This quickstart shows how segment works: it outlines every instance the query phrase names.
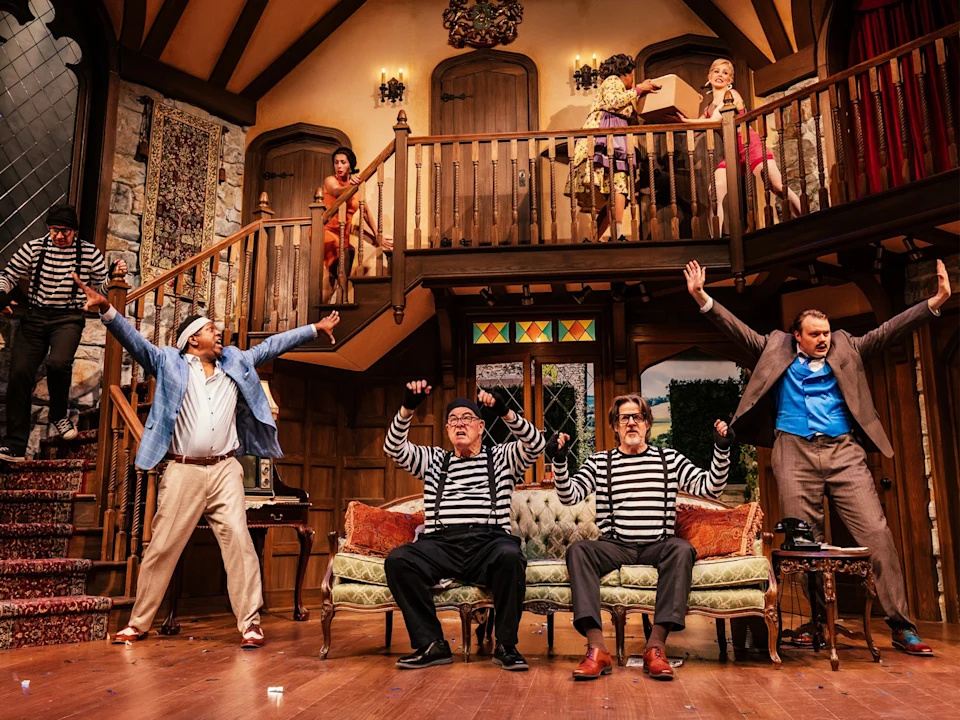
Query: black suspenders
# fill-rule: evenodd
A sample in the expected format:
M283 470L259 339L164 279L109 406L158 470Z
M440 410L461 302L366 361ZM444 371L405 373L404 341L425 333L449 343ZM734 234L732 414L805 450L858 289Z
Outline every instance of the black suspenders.
M50 238L48 234L45 238L35 265L30 292L30 305L39 305L39 296L41 281L41 272L45 260ZM82 261L82 243L79 237L75 237L74 240L76 247L76 272L78 277L81 277ZM73 298L75 303L78 301L80 293L80 287L74 283Z
M612 494L613 489L612 476L612 456L614 451L611 450L606 452L606 475L607 491L608 509L611 526L610 531L611 535L616 539L618 539ZM666 536L666 523L669 507L669 475L664 450L658 447L659 456L661 461L664 482L663 486L664 520L664 528L662 537Z
M443 524L440 518L440 508L450 463L453 453L447 450L444 456L438 481L434 509L435 523L442 528ZM488 518L488 525L491 518L496 519L495 515L497 511L497 483L494 471L493 454L492 448L486 448L486 459L491 509Z

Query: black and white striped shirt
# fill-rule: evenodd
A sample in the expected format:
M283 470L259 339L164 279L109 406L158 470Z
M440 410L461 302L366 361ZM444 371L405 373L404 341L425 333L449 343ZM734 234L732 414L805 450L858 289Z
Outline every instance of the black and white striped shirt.
M649 447L638 455L625 455L618 449L612 450L613 502L616 535L627 542L650 543L673 535L676 513L676 499L678 491L717 499L726 485L730 465L730 450L715 447L710 470L702 470L679 452L668 448L662 449L669 481L665 482L664 471L659 448ZM602 533L609 533L612 525L610 514L610 485L607 478L607 452L599 452L590 456L571 479L568 474L567 462L554 463L555 485L560 501L566 505L577 504L596 491L597 526Z
M58 247L46 236L23 244L0 273L0 291L8 294L22 277L30 278L30 287L27 294L31 304L46 307L82 309L86 302L85 295L76 287L71 274L76 271L80 279L100 292L106 295L107 268L103 256L94 244L75 238L73 243L63 248ZM42 253L44 257L37 284L35 283L37 264ZM77 246L80 242L80 265L78 270L77 255ZM42 251L46 244L46 253Z
M538 458L545 448L545 441L540 431L518 414L511 423L503 419L518 441L484 448L475 456L468 458L451 457L441 505L439 523L436 514L437 486L446 451L442 448L415 445L406 440L412 418L404 418L398 413L387 432L384 447L384 452L401 467L424 482L425 531L429 532L444 527L468 524L498 524L510 533L509 507L514 486L521 481L524 473ZM496 481L496 507L491 513L487 458L487 452L493 452L493 464Z

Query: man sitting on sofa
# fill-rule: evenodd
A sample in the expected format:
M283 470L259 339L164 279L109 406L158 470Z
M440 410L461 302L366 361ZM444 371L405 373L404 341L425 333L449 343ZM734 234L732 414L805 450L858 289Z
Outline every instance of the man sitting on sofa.
M482 446L484 425L478 404L466 398L457 398L446 407L446 429L454 451L415 445L407 440L411 417L432 388L424 379L407 383L404 402L388 431L383 449L397 464L424 482L425 531L418 540L393 550L385 560L386 581L401 612L415 652L399 659L395 665L404 670L452 663L452 654L437 617L430 589L442 579L452 578L485 586L491 590L495 607L496 648L492 662L506 670L528 670L528 664L516 648L524 598L526 561L518 538L510 534L509 510L514 486L543 451L545 444L542 434L529 422L508 407L499 391L478 391L478 403L492 409L506 424L518 441L487 447Z
M710 470L702 470L674 449L649 447L653 414L648 403L636 393L615 398L607 416L620 445L615 450L593 453L571 479L567 471L568 434L554 434L546 448L547 459L552 460L558 497L565 506L579 503L596 491L597 524L602 536L596 540L580 540L567 549L566 560L571 586L575 628L588 639L587 655L573 672L574 680L594 679L612 672L612 659L605 646L601 626L600 578L624 565L653 565L658 571L654 625L643 656L644 671L657 680L672 680L674 673L665 653L665 640L671 629L683 630L696 550L687 540L674 536L677 491L718 499L727 482L733 433L721 419L714 423L714 454Z

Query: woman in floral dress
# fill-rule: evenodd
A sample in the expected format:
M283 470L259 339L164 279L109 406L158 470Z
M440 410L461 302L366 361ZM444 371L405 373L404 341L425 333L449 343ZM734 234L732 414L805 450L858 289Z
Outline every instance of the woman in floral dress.
M605 136L599 135L592 138L583 138L576 142L574 156L570 166L570 178L564 191L567 196L575 196L582 212L591 212L591 192L593 196L593 209L598 212L605 208L598 218L597 238L609 227L609 210L607 206L612 195L615 218L618 225L622 224L628 192L627 176L628 168L625 136L614 137L614 172L612 188L609 173L609 161ZM635 86L633 71L636 63L626 54L617 54L604 61L599 70L602 81L583 127L585 129L608 128L613 132L618 128L626 127L637 111L637 101L641 96L659 89L659 85L648 79Z

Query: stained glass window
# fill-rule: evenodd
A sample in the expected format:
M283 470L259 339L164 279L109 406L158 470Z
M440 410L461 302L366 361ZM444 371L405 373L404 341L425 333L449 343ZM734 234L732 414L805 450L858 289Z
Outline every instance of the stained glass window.
M473 343L477 345L490 344L502 344L510 342L509 333L509 322L481 322L479 323L473 323Z
M596 332L596 321L592 319L588 320L558 320L560 342L575 342L594 341L597 339Z
M553 342L553 322L550 320L534 320L532 321L518 321L514 323L515 327L515 337L517 343L532 343Z

